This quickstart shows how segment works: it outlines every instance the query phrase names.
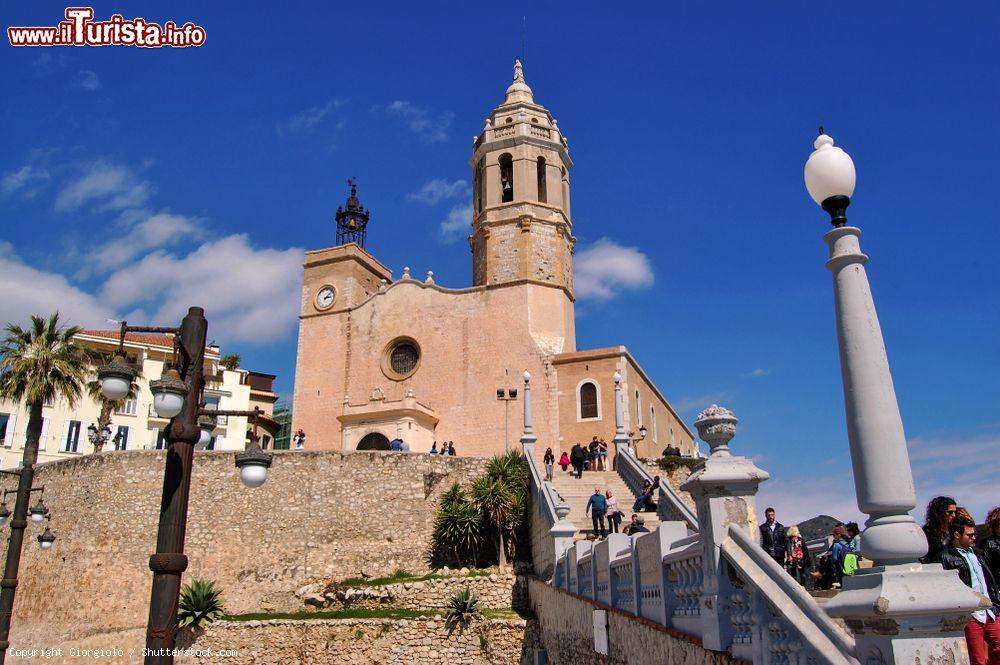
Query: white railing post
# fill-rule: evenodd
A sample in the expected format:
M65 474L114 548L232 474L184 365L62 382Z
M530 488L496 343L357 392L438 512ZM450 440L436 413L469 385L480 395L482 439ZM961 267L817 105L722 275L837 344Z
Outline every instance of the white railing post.
M730 584L723 573L720 548L728 533L729 525L737 524L754 534L758 525L755 509L755 497L760 483L768 479L769 475L747 458L730 454L728 443L736 433L737 418L727 409L713 405L700 413L695 423L700 436L711 448L711 454L702 467L695 471L681 487L692 495L696 503L703 553L702 561L704 578L699 599L702 623L702 642L706 649L722 651L730 646L732 630L729 615Z

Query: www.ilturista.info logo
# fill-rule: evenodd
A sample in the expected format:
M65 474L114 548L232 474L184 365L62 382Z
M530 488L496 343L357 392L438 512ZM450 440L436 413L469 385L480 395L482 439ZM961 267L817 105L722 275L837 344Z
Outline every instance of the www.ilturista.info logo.
M7 27L10 46L19 47L83 46L133 46L145 48L172 47L176 48L199 47L205 43L206 35L205 29L190 22L179 26L171 20L161 25L148 22L144 18L125 19L119 14L113 14L108 21L93 21L94 11L92 7L70 7L65 10L66 21L60 21L56 27Z

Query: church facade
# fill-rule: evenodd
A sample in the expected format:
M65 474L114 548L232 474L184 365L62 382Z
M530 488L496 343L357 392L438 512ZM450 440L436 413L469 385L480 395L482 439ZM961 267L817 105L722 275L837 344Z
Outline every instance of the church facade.
M690 455L694 449L693 435L625 347L577 350L573 285L573 229L570 208L570 160L568 145L554 117L535 101L518 62L503 103L491 112L472 148L473 217L471 221L472 287L453 289L434 284L432 276L418 281L405 268L400 278L363 248L367 214L352 191L346 207L337 211L338 245L305 254L292 428L305 430L309 449L387 449L391 439L402 438L413 451L427 452L435 442L453 441L459 455L491 455L516 446L522 425L523 371L531 372L531 395L538 454L550 446L557 454L596 435L610 442L615 432L614 372L621 373L626 427L641 455L657 456L670 443Z

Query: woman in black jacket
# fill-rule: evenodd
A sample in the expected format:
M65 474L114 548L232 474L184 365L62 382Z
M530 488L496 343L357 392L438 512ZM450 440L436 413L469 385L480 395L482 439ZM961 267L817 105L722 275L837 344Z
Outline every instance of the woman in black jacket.
M928 504L923 529L928 545L928 552L919 562L924 563L941 563L941 555L948 547L948 526L954 519L957 508L954 498L946 496L939 496L932 499Z
M989 534L983 541L980 546L985 556L986 562L992 573L995 580L1000 581L1000 506L993 508L988 514L985 522Z

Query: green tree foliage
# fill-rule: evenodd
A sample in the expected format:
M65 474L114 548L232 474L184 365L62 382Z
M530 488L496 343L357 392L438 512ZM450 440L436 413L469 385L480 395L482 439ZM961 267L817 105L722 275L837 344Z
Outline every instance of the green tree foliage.
M445 561L463 564L471 560L478 567L481 546L490 542L500 565L505 565L514 554L525 524L528 483L528 471L520 453L514 451L490 459L483 474L472 481L468 493L456 483L442 494L436 519L431 558L439 563Z
M482 518L478 507L470 501L461 487L456 483L442 494L438 511L436 516L432 541L433 558L440 562L462 564L470 559L478 566L478 551L481 544Z
M221 591L214 582L196 579L183 587L178 607L178 619L180 627L187 627L196 628L224 617L225 611L221 597Z
M241 360L241 356L238 354L229 354L222 357L220 361L221 366L228 370L235 370L239 367Z

